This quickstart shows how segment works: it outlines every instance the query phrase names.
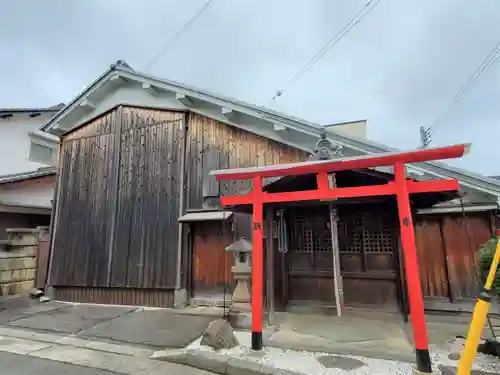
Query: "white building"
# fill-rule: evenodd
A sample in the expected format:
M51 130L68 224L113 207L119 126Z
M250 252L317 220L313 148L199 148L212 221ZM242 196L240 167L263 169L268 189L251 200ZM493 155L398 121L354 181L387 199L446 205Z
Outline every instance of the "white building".
M40 127L51 119L64 105L60 104L49 108L0 109L0 240L5 239L5 228L30 228L49 225L55 179L55 170L52 166L57 158L52 148L48 148L43 141L37 142L30 139L30 134L37 131Z

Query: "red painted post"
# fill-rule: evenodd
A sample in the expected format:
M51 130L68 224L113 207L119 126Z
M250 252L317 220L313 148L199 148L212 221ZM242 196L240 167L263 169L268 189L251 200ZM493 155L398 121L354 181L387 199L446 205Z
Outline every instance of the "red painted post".
M262 338L263 288L263 227L262 229L263 215L262 186L262 176L253 177L253 242L252 265L252 337L251 346L253 350L262 350L263 345Z
M408 189L406 178L405 167L404 163L397 163L394 167L395 184L400 224L400 228L405 265L410 307L410 311L416 351L416 358L417 368L420 372L431 373L432 369L429 351L426 325L421 285L415 240L414 230L411 213Z

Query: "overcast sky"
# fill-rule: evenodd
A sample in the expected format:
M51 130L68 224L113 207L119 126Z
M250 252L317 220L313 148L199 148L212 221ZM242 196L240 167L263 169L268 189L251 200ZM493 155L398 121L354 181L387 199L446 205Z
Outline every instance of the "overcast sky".
M398 148L407 149L419 146L419 127L430 125L500 39L500 0L384 0L351 32L344 38L282 96L272 102L271 97L347 22L366 4L367 0L213 0L209 7L151 69L149 73L250 102L262 105L321 124L367 119L370 139ZM0 0L0 107L46 106L69 101L119 58L125 60L139 72L207 1L200 0ZM454 164L484 174L500 174L500 62L484 75L468 96L455 108L433 137L434 145L473 142L472 154Z

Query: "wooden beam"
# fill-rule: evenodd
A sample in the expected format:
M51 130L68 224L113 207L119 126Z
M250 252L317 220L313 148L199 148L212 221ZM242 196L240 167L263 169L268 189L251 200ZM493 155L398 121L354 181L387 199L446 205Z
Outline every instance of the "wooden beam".
M95 109L96 107L97 106L93 103L87 98L82 101L79 106L84 109L84 110L89 112Z
M153 85L152 85L148 83L142 83L142 89L146 91L149 94L153 96L155 96L159 94L158 88Z
M228 119L229 119L233 118L234 114L234 112L233 110L228 108L222 107L221 109L222 115Z
M115 84L115 85L119 85L127 81L126 80L126 79L121 76L117 74L114 74L109 78L109 82Z
M186 95L178 93L177 93L175 97L176 99L177 100L183 104L188 107L192 106L193 104L192 100Z
M51 133L49 133L56 136L60 136L62 135L68 131L69 131L69 129L65 129L60 127L55 127L50 130Z
M338 220L339 220L337 207L332 204L329 205L330 215L330 228L332 244L333 268L334 289L334 293L336 309L337 316L342 316L344 309L344 303L343 282L340 267L340 261L338 227ZM330 180L330 186L335 188L336 184L334 176Z
M274 289L274 253L273 228L274 210L271 208L266 208L265 215L265 222L267 235L266 240L266 297L267 301L266 301L268 324L271 326L275 324L275 312Z
M277 132L283 132L288 130L288 128L286 126L278 124L273 124L273 130Z

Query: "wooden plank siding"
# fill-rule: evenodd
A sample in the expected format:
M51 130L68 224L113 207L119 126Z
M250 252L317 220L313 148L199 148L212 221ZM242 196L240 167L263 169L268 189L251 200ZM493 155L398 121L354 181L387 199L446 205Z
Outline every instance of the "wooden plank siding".
M165 287L175 287L179 206L182 144L183 144L183 114L155 111L131 109L124 109L124 114L121 138L120 162L115 241L112 255L111 286L131 286L144 288Z
M453 303L462 300L472 300L477 296L478 290L476 259L478 248L492 237L492 233L489 212L468 213L464 216L460 214L434 215L416 216L416 239L422 286L424 298L446 300Z
M475 298L479 291L479 289L476 263L477 251L479 247L490 239L492 235L488 215L472 215L470 214L465 217L460 215L443 217L443 237L445 245L445 251L447 262L449 281L452 301L462 298Z
M126 288L100 287L76 287L60 286L55 289L55 298L58 300L76 302L88 302L104 304L129 305L135 305L157 307L169 307L173 306L174 294L172 290L162 289Z
M219 184L213 176L209 176L209 172L216 169L233 168L268 165L303 161L310 157L308 153L280 143L224 124L197 114L190 113L188 121L187 148L188 184L187 208L194 209L203 207L206 200L210 197L221 195L235 194L246 188L250 187L250 181L232 181Z
M113 213L113 203L111 170L117 167L117 159L113 157L114 134L109 133L76 139L64 140L62 146L60 177L61 181L58 202L60 208L57 219L57 230L54 236L51 285L106 286L107 277L109 240L111 230L110 225ZM116 115L108 116L109 122L115 121Z
M448 296L449 292L448 287L448 283L444 245L441 230L441 218L437 216L425 216L417 219L415 226L415 231L417 250L417 254L419 262L423 296L438 297Z
M226 290L231 291L234 285L234 281L231 269L234 263L233 256L235 254L226 252L225 248L233 242L233 234L227 222L224 229L220 222L199 222L194 227L193 266L193 285L192 293L193 297L217 295L222 295Z
M119 287L140 288L171 288L175 287L177 246L177 219L179 215L180 174L184 113L126 107L119 107L70 133L63 138L60 170L61 182L59 197L60 211L57 218L57 230L54 236L52 277L51 284L57 286Z

